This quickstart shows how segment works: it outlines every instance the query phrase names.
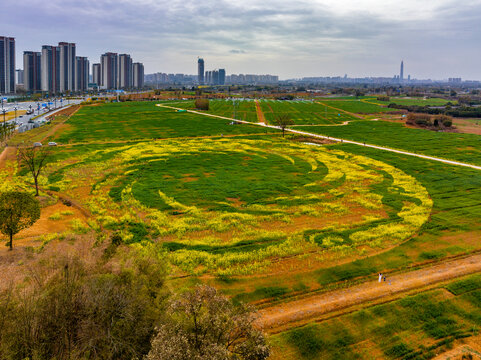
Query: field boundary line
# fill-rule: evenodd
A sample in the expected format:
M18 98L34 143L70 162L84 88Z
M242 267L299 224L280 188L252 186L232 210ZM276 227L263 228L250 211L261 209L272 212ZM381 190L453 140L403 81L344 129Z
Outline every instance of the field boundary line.
M444 163L450 165L461 166L471 168L477 170L481 170L481 166L441 158L400 150L355 141L333 137L302 131L286 128L285 131L288 132L321 139L325 139L337 142L357 145L398 154L411 156L433 161ZM267 127L280 130L280 128L276 126L259 123L253 123L245 121L212 114L204 113L192 110L187 110L187 112L232 121L257 126ZM184 109L178 108L161 104L156 104L156 106L178 110L186 110Z

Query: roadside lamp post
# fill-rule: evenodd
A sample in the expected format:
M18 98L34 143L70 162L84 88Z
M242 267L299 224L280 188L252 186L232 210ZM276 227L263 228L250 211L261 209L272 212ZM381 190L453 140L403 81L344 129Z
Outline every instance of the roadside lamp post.
M57 99L57 98L54 99L55 105L55 110L57 107L57 103L56 105Z
M17 118L17 108L18 110L17 106L14 107L15 115L15 122Z
M6 111L7 113L6 109L1 108L3 109L2 110L4 118L3 124L4 130L6 126Z

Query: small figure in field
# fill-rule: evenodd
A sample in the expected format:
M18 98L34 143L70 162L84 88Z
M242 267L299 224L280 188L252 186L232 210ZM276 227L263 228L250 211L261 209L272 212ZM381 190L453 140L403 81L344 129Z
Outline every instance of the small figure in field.
M379 280L378 280L380 284L382 280L382 273L379 273L378 276L379 276Z
M384 276L384 282L386 282L386 276Z
M389 285L391 285L391 280L389 280Z

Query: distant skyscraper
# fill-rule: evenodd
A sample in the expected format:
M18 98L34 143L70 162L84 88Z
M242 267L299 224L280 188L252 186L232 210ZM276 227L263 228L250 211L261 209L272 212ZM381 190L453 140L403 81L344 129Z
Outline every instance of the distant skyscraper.
M99 63L94 63L92 66L92 82L96 84L98 85L96 86L100 86L101 82L101 64Z
M198 83L201 85L205 84L204 83L204 60L201 58L199 58L198 61Z
M19 85L19 84L22 85L24 84L24 71L21 69L17 69L16 72L16 84Z
M101 56L101 87L104 89L116 89L118 82L118 57L117 53L108 52Z
M404 66L403 61L401 61L400 72L400 81L402 82L404 79Z
M59 47L47 45L42 46L41 61L41 90L45 92L56 93L60 91L60 51Z
M11 93L15 93L15 76L16 72L15 65L15 38L9 37L0 36L0 93L3 94Z
M59 89L60 92L73 91L75 90L75 85L76 51L76 46L74 43L60 42L58 46L60 54L60 62L59 64L60 68L59 75L60 73L59 84L60 84Z
M85 91L88 89L89 75L89 62L87 58L88 57L76 57L75 76L75 91Z
M144 65L141 63L133 63L133 87L139 89L143 88L144 86Z
M118 84L117 88L122 89L128 89L132 87L133 78L132 75L132 60L130 54L120 54L118 58Z
M27 92L32 92L41 91L41 53L39 52L25 51L23 56L24 72L24 87Z
M219 85L225 85L226 74L225 69L220 69L218 70L219 74Z

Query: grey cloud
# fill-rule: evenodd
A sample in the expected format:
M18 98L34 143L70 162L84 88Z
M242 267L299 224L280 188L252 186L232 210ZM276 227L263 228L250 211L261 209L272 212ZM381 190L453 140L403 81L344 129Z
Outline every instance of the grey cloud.
M419 76L438 76L451 70L441 65L421 66L422 60L429 64L431 58L438 58L441 52L454 64L456 57L461 63L463 53L479 57L481 50L472 50L480 37L481 2L476 0L447 3L422 20L404 15L397 19L394 8L389 17L374 13L370 9L338 12L320 2L303 0L292 2L277 0L265 0L260 3L246 0L242 2L222 0L139 0L135 1L119 0L25 0L20 3L16 0L4 0L0 15L3 31L9 30L8 35L17 36L17 42L39 47L44 43L54 43L60 41L74 41L78 43L79 52L83 51L95 61L103 51L130 51L136 59L145 62L147 71L195 72L194 58L198 55L205 56L207 63L232 64L233 70L255 72L275 70L282 76L327 75L331 72L371 75L393 75L402 56L418 66ZM467 77L481 78L479 67L464 68ZM241 57L233 57L228 54L247 54ZM412 6L413 15L419 10Z

